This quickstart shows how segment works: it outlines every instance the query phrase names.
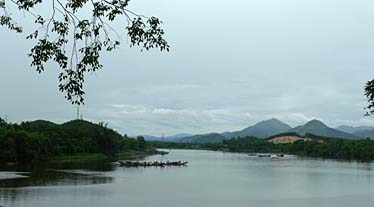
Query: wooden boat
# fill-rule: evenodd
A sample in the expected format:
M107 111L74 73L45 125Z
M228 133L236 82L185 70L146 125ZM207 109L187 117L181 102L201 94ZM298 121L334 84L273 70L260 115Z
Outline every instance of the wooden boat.
M262 154L258 155L258 157L271 157L271 155L269 154Z
M278 154L275 156L280 157L284 157L284 154Z

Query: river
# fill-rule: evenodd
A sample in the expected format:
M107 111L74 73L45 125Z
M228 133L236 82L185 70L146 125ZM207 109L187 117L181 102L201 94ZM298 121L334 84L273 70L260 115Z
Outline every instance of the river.
M70 206L85 207L152 207L156 206L169 207L225 207L229 206L242 207L331 207L374 206L374 164L328 160L311 159L287 155L283 158L267 158L251 157L246 154L193 150L171 150L169 155L162 156L158 155L145 158L144 160L183 161L189 161L188 167L142 168L128 168L118 167L110 163L104 163L100 162L80 164L64 164L44 166L34 166L33 168L11 167L4 169L0 172L0 206L7 207L66 207Z

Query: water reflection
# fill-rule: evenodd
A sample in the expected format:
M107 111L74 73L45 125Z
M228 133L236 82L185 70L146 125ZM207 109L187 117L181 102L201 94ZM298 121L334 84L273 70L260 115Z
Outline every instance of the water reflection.
M20 175L25 177L18 178L18 177L10 179L0 180L0 188L15 188L33 186L37 186L76 185L83 185L98 184L109 183L113 182L113 178L109 176L104 176L104 172L108 172L113 171L114 167L111 163L99 162L83 162L81 163L72 163L44 164L24 166L2 166L2 171L12 171L16 172L15 175Z
M68 163L34 167L7 167L7 171L32 172L28 178L14 179L0 181L0 206L13 207L54 207L77 206L83 207L102 206L113 207L132 206L143 207L147 206L180 207L194 206L199 207L213 206L218 207L234 206L243 207L251 206L262 207L302 207L329 206L350 207L356 205L371 207L374 201L373 163L348 162L331 160L310 159L293 156L277 159L251 157L246 154L226 153L206 151L182 150L172 150L169 155L147 157L144 161L174 161L182 160L189 161L188 167L152 168L129 168L117 167L109 163Z

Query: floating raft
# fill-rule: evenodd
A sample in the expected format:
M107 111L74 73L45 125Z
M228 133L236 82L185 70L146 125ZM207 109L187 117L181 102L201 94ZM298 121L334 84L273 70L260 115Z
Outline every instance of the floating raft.
M158 167L175 166L186 166L188 162L184 162L180 161L176 162L168 162L170 161L164 162L157 162L159 161L151 162L147 162L129 161L118 161L118 165L122 167Z

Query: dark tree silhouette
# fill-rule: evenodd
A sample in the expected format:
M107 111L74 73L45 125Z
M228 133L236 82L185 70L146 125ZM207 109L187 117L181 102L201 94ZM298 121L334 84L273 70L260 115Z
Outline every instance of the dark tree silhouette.
M170 47L164 38L164 30L159 26L163 23L156 17L147 17L136 13L128 9L129 0L0 0L0 25L4 26L18 33L22 33L24 28L13 19L14 10L28 15L33 18L37 28L26 38L38 40L36 44L28 55L31 59L31 66L35 67L36 71L40 73L45 70L45 65L48 61L52 61L58 64L61 70L59 76L59 90L64 93L67 100L74 104L84 104L84 94L83 85L86 73L100 70L103 66L100 61L100 55L103 50L109 52L117 48L120 44L120 34L109 25L116 20L123 22L126 31L130 41L130 46L139 46L143 49L148 50L153 48L157 48L168 51ZM39 6L43 4L48 5L51 9L51 14L48 16L41 15ZM86 9L90 11L89 15L85 14Z
M3 126L5 126L7 124L5 120L0 117L0 127Z
M373 80L366 82L365 89L365 96L367 97L368 105L366 108L368 110L366 114L368 116L374 115L374 78Z

